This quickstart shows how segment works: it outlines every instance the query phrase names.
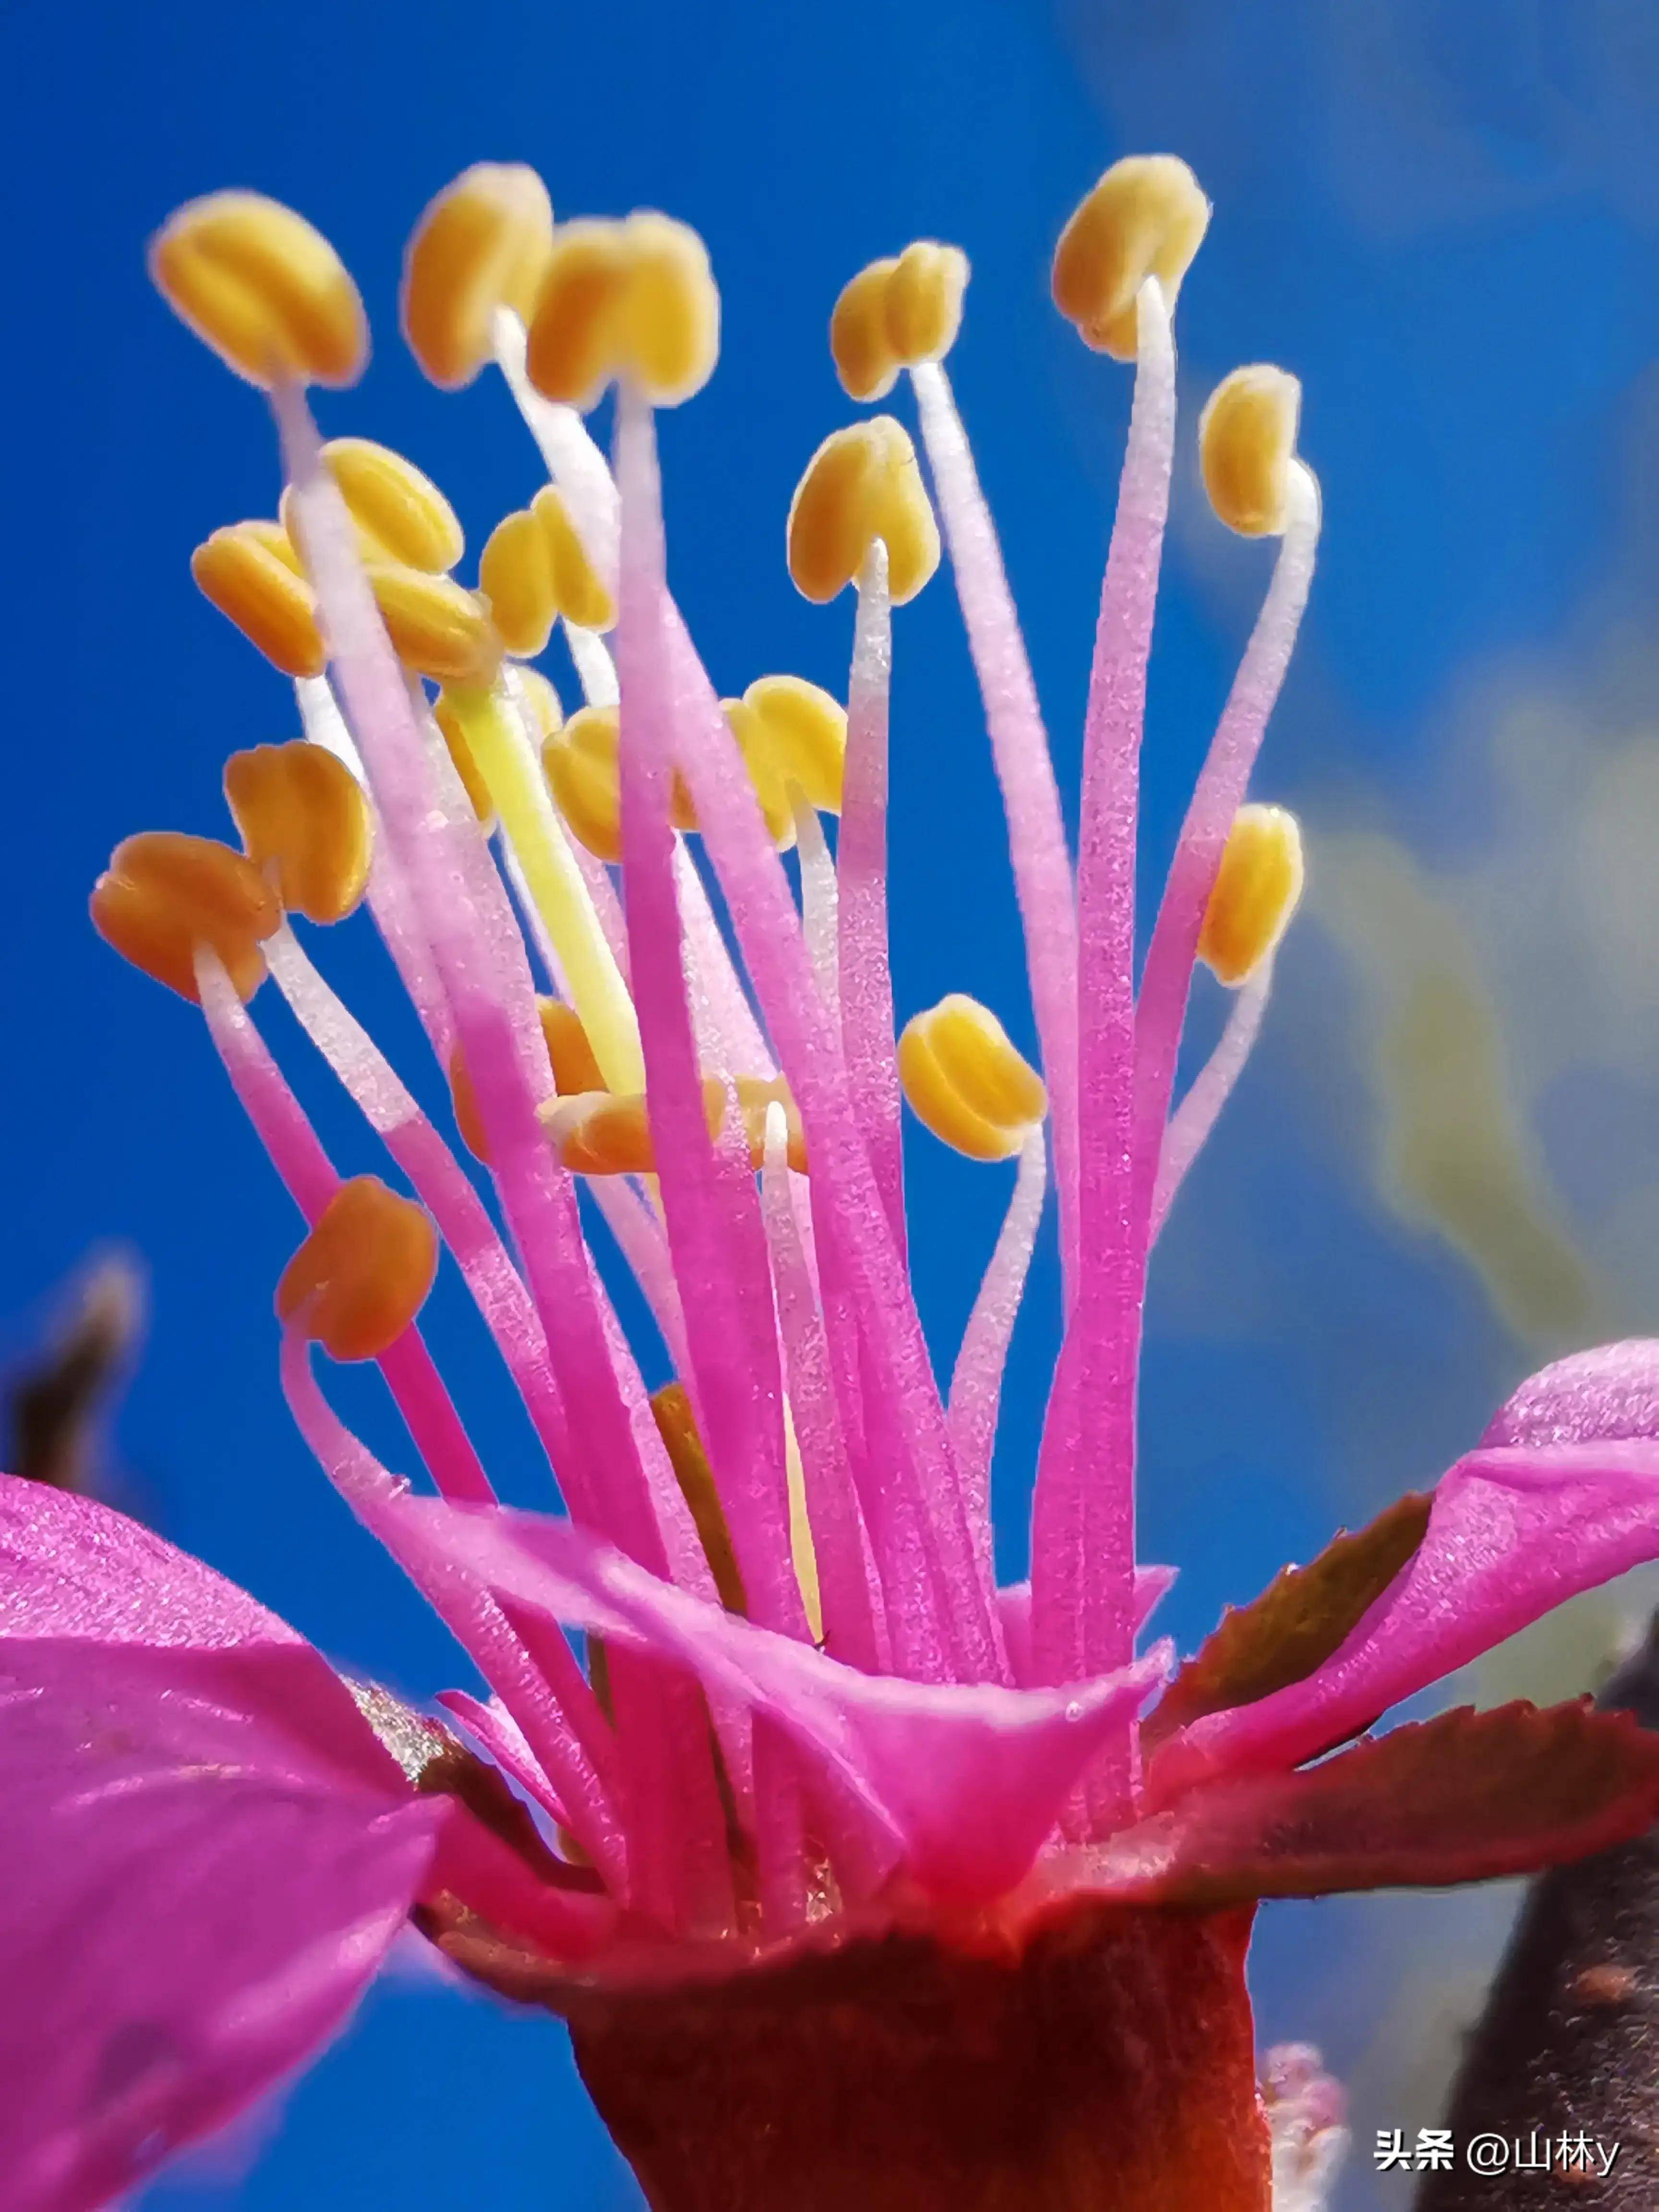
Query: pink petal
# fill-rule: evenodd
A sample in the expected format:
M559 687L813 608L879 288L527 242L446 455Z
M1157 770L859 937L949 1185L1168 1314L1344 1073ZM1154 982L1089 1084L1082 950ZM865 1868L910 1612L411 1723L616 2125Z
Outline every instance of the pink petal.
M1525 1381L1495 1416L1480 1439L1483 1446L1559 1444L1659 1437L1659 1340L1630 1340L1595 1348L1559 1360Z
M789 1638L767 1632L658 1580L569 1523L522 1513L468 1511L410 1497L398 1504L411 1542L425 1542L434 1557L464 1564L501 1595L680 1662L775 1719L813 1758L841 1777L881 1827L900 1840L910 1877L933 1897L962 1905L983 1902L1012 1887L1028 1869L1068 1792L1102 1750L1111 1746L1169 1668L1167 1646L1117 1674L1066 1689L1023 1692L991 1685L928 1684L860 1674Z
M394 1938L424 1877L441 1808L416 1800L321 1656L240 1591L120 1516L86 1501L0 1477L0 1856L12 1909L0 1924L0 2166L9 2212L82 2212L133 2186L179 2146L216 2128L301 2063L341 2024Z
M1221 1768L1291 1765L1366 1728L1389 1707L1471 1660L1575 1594L1659 1556L1659 1441L1565 1443L1551 1448L1482 1448L1453 1467L1433 1492L1429 1528L1410 1563L1326 1664L1308 1679L1247 1705L1204 1717L1171 1740L1152 1765L1152 1793L1160 1802Z

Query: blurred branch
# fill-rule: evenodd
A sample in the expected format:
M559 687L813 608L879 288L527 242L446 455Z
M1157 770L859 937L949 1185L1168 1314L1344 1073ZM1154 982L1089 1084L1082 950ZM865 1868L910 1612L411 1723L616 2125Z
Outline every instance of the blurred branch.
M144 1317L143 1279L136 1261L118 1253L101 1257L80 1277L67 1310L43 1346L15 1366L4 1382L5 1451L1 1465L15 1474L65 1490L83 1491L91 1486L100 1419L125 1371Z
M1474 2136L1491 2133L1512 2140L1585 2135L1621 2150L1609 2174L1473 2174L1462 2166L1426 2175L1419 2191L1416 2212L1511 2212L1570 2184L1572 2203L1601 2212L1650 2212L1659 2199L1659 2067L1655 2063L1654 2033L1659 2017L1659 1827L1634 1842L1553 1870L1533 1883L1454 2087L1447 2122L1459 2150ZM1643 1648L1613 1680L1597 1703L1602 1710L1630 1711L1648 1729L1659 1729L1659 1621L1656 1615Z

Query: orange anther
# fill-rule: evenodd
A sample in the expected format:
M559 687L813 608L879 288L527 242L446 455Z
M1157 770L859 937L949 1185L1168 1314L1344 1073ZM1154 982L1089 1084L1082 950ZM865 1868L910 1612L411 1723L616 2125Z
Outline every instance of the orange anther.
M944 357L959 330L969 265L965 256L956 247L923 240L910 245L901 257L878 259L853 278L836 302L830 325L830 351L844 389L857 401L881 398L891 389L901 368Z
M606 1087L581 1020L572 1006L549 997L539 997L537 1006L557 1097L603 1092ZM490 1153L476 1094L459 1044L452 1054L448 1070L455 1120L464 1141L475 1158L488 1165Z
M619 748L620 714L617 707L584 707L546 738L543 748L544 769L556 805L574 836L596 857L613 864L621 860ZM697 826L690 796L677 770L672 784L671 817L676 828L690 831Z
M374 441L356 436L331 439L322 448L324 459L361 533L365 558L394 561L434 574L448 571L460 560L465 549L465 538L454 509L437 485L407 458Z
M1158 277L1170 308L1208 226L1210 206L1188 166L1174 155L1127 156L1109 169L1069 219L1055 247L1051 287L1055 303L1091 347L1124 361L1134 359L1138 348L1136 299L1146 277Z
M339 386L355 383L368 360L368 334L361 297L333 246L305 218L276 201L247 191L222 191L191 202L175 211L149 244L151 277L179 317L239 374L264 389L290 379Z
M917 594L934 573L940 556L939 536L911 441L901 425L890 416L877 416L830 434L810 460L793 500L786 533L790 576L805 597L826 604L857 576L872 542L880 538L888 548L890 590L894 604L902 604Z
M1269 364L1255 364L1232 371L1212 394L1200 417L1199 435L1201 474L1218 518L1241 535L1279 535L1286 525L1302 389L1297 378Z
M354 910L364 894L372 853L372 819L365 794L351 772L332 754L317 744L299 740L259 746L235 753L227 761L223 781L226 799L248 857L263 873L272 874L284 907L320 924L339 921Z
M433 708L434 717L474 812L488 832L493 832L496 815L493 799L466 733L464 718L448 687L440 689Z
M394 649L405 665L439 682L476 684L489 683L500 662L501 645L489 613L477 597L446 575L433 575L396 562L367 562L366 573Z
M204 945L216 955L244 1002L252 997L267 972L259 945L281 925L282 908L276 893L250 860L218 841L173 832L149 832L129 837L118 846L90 897L94 926L112 946L137 967L191 1001L200 1003L193 963L197 946Z
M400 302L400 321L407 342L428 379L441 386L455 389L470 382L492 356L491 319L503 307L528 322L551 249L554 216L543 179L526 165L480 163L465 171L431 201L419 219L406 251Z
M326 652L318 623L315 598L281 524L253 520L217 529L191 556L191 574L204 594L282 672L295 678L320 676L326 664Z
M559 614L568 622L594 631L608 631L617 619L614 599L591 564L561 492L549 484L537 492L532 508L547 544L551 565L554 599Z
M1197 952L1224 986L1237 988L1257 971L1279 943L1299 902L1305 880L1300 824L1288 810L1272 805L1247 801L1235 815L1201 927Z
M760 678L747 687L743 702L758 715L774 759L785 782L798 783L811 805L822 811L841 811L847 732L847 712L831 695L804 679L788 674Z
M573 1173L594 1176L653 1173L657 1166L644 1094L586 1093L556 1099L540 1109L542 1122L563 1164ZM769 1105L781 1104L786 1115L788 1164L803 1172L807 1165L805 1139L799 1113L783 1079L708 1075L702 1079L705 1115L710 1137L718 1137L731 1106L730 1090L735 1091L751 1166L758 1170L764 1162L766 1116Z
M584 220L557 228L526 342L526 369L532 384L547 398L586 409L593 405L613 379L629 376L654 405L675 405L699 391L714 370L719 344L720 301L702 240L689 227L656 212L637 211L623 222Z
M479 587L506 650L517 657L530 658L545 650L557 613L550 551L535 515L526 509L511 512L495 526L483 548L479 562Z
M432 1287L437 1267L438 1243L432 1220L416 1202L394 1193L377 1177L365 1175L342 1184L284 1270L274 1301L277 1316L340 1362L378 1358L410 1327Z

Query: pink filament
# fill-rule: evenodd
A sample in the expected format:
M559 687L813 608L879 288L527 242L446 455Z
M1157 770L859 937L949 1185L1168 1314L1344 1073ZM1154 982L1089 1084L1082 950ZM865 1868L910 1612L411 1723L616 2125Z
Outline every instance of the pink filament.
M807 1620L791 1561L780 1377L769 1298L756 1294L756 1245L736 1208L742 1186L752 1214L755 1201L744 1137L732 1103L726 1115L742 1157L736 1182L709 1137L684 982L668 795L678 707L661 637L664 555L652 418L647 406L625 386L618 398L617 471L623 488L618 640L622 710L620 772L624 891L634 991L646 1061L647 1112L692 1359L691 1383L753 1617L763 1625L805 1637Z
M1225 844L1286 671L1310 586L1319 527L1319 499L1314 478L1300 463L1291 464L1291 510L1269 588L1229 696L1186 816L1157 919L1142 977L1135 1036L1133 1152L1138 1205L1144 1217L1149 1214L1200 931Z
M1160 1152L1152 1204L1150 1241L1156 1241L1188 1169L1206 1142L1249 1058L1261 1029L1271 990L1272 964L1270 958L1246 981L1235 998L1221 1038L1168 1123Z
M905 1252L900 1088L897 1077L886 896L889 709L892 641L886 548L879 539L872 545L859 580L857 615L850 680L842 818L837 851L838 911L838 991L842 1036L854 1108L865 1133L872 1172L901 1261Z
M1078 933L1070 859L1047 737L996 536L944 368L927 362L911 371L924 435L1008 822L1010 849L1024 930L1034 1012L1051 1103L1063 1267L1069 1293L1075 1282L1078 1255Z
M780 1330L786 1357L789 1397L801 1463L820 1594L826 1648L832 1656L871 1673L880 1671L881 1659L875 1624L879 1603L836 1407L823 1325L805 1258L785 1153L781 1109L769 1114L762 1196Z
M1130 429L1101 599L1086 720L1079 865L1079 1253L1074 1297L1040 1457L1033 1519L1033 1655L1037 1668L1055 1682L1127 1663L1133 1647L1134 1420L1145 1248L1137 1241L1130 1135L1134 1040L1133 933L1138 769L1150 648L1173 449L1176 367L1167 308L1155 278L1139 293L1137 373Z
M988 1593L982 1589L944 1420L908 1281L878 1194L836 1039L813 983L800 921L738 750L678 611L667 607L667 641L675 690L697 733L684 744L680 760L757 994L801 1111L812 1163L813 1205L825 1208L818 1232L820 1268L824 1267L825 1225L842 1250L869 1366L863 1417L872 1464L902 1493L923 1549L913 1587L922 1616L937 1624L953 1665L966 1680L1003 1679L1006 1665Z
M290 1329L282 1340L281 1370L284 1394L297 1426L320 1466L364 1528L383 1545L451 1630L517 1722L568 1812L572 1830L617 1896L626 1901L629 1880L627 1846L600 1775L495 1600L463 1569L441 1577L416 1561L404 1541L392 1509L405 1490L331 1412L311 1371L307 1344Z
M309 1224L313 1226L340 1186L340 1179L220 963L203 947L197 957L198 983L208 1028L240 1101L289 1194ZM412 1324L377 1362L392 1395L440 1493L455 1502L494 1502L495 1493L416 1325Z
M969 1516L988 1572L991 1563L990 1475L1006 1360L1035 1244L1046 1191L1047 1169L1044 1134L1040 1127L1030 1133L1022 1148L1013 1194L960 1345L949 1391L948 1418Z
M422 729L361 568L351 523L326 467L301 393L283 386L272 394L289 461L303 554L319 598L344 708L366 762L390 848L408 878L456 1025L491 1151L495 1179L555 1364L579 1481L611 1501L605 1523L625 1550L654 1571L664 1566L663 1547L599 1320L572 1188L556 1165L535 1115L536 1085L544 1081L545 1056L523 943L471 806L439 737Z

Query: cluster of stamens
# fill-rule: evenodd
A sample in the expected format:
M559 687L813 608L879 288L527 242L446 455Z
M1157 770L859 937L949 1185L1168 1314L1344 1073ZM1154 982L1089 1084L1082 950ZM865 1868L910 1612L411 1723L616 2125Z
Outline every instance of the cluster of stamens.
M497 524L483 548L476 590L457 580L463 531L444 494L410 460L366 439L346 436L322 448L385 629L486 831L507 827L574 995L539 1004L549 1060L541 1126L563 1165L586 1177L650 1176L656 1165L633 1018L580 856L610 868L623 856L620 717L608 675L568 719L549 679L529 665L562 623L584 674L610 665L599 636L616 623L615 545L595 543L561 489L547 484ZM541 179L520 166L478 164L423 212L405 255L400 316L407 342L433 383L455 389L514 344L531 392L556 407L586 409L618 380L653 405L678 404L708 380L718 354L719 301L701 240L664 215L556 223ZM302 739L233 756L224 791L244 848L161 832L125 841L92 896L96 926L134 963L194 1000L209 957L246 1001L258 987L285 912L327 924L350 914L371 882L374 818L358 776L325 745ZM182 208L153 243L152 273L181 317L240 375L262 386L355 383L368 356L368 327L355 286L327 241L293 211L247 192L225 192ZM806 599L824 604L851 585L901 605L925 587L941 559L940 533L909 434L881 414L830 432L805 469L787 519L787 570ZM1152 276L1170 301L1206 228L1209 207L1184 164L1149 156L1110 169L1066 224L1054 259L1054 298L1091 346L1133 357L1137 295ZM278 1312L340 1358L377 1355L410 1323L432 1279L436 1247L422 1210L366 1178L340 1188L282 1279ZM1018 1154L1044 1123L1048 1093L991 1011L957 993L909 1021L896 1041L896 1078L921 1123L969 1158L994 1161ZM830 322L830 352L845 391L860 402L884 398L903 371L923 379L957 337L969 270L959 249L925 240L864 268L842 291ZM302 693L325 678L331 651L289 494L279 517L217 529L191 558L201 591ZM790 849L810 817L842 807L848 718L837 701L800 678L772 675L721 703L773 842ZM1201 473L1218 515L1248 535L1285 528L1300 388L1279 369L1252 366L1224 380L1200 422ZM1224 983L1236 987L1264 967L1300 894L1300 836L1283 810L1247 805L1238 814L1211 897L1199 951ZM799 1116L781 1077L716 1066L702 1078L707 1126L716 1138L734 1119L757 1170L780 1134L791 1168L809 1168ZM447 1065L456 1123L471 1153L488 1163L491 1150L459 1044ZM672 773L670 819L682 837L699 830L690 787Z

